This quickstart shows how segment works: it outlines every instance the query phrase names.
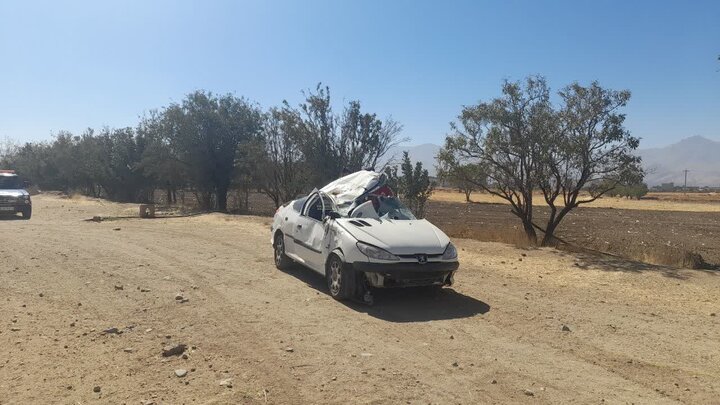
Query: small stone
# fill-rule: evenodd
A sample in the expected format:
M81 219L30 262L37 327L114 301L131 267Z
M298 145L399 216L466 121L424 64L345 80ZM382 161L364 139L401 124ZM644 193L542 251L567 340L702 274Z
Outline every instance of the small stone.
M146 293L144 292L149 292L152 290L145 288L140 288L140 292Z
M366 353L364 352L359 354L361 355L359 356L364 357L370 357L373 355L370 353Z
M123 351L127 353L131 353L135 350L133 348L127 347L129 348L124 348Z
M567 325L563 325L562 327L562 331L566 332L570 332L571 330Z
M232 388L232 378L226 378L228 379L224 379L219 382L219 385L228 388Z
M291 347L286 347L284 350L287 352L294 352L294 349Z
M454 336L452 335L451 334L449 338L452 340L454 339Z
M180 301L184 299L183 295L178 293L178 294L175 295L175 300Z
M163 357L167 357L181 355L186 349L188 347L184 344L177 344L179 345L171 346L167 346L163 349L162 354Z
M459 366L458 362L453 362L452 365L453 367L457 367Z
M113 228L114 231L119 231L122 229L120 228Z
M524 389L526 390L523 390L523 393L527 396L534 396L534 392L528 389Z
M497 380L493 379L490 383L493 384L497 384Z
M182 303L186 303L190 301L189 299L185 298L179 301L182 305Z
M712 317L715 317L716 315L716 313L710 313L711 318Z
M181 378L186 376L188 372L184 369L178 369L174 371L176 376Z
M14 332L20 331L20 328L16 327L11 327L11 329L10 330Z
M103 331L104 334L120 334L123 332L118 329L119 328L114 327L110 328L109 328Z
M39 293L39 297L44 297L44 294L43 293Z
M101 391L101 387L100 386L96 386L93 388L93 392L98 393Z
M114 286L114 289L117 290L124 290L124 286L120 284L118 284Z
M73 327L77 324L75 322L71 322L70 325L70 327Z
M185 353L183 353L181 357L186 360L188 359L188 355Z

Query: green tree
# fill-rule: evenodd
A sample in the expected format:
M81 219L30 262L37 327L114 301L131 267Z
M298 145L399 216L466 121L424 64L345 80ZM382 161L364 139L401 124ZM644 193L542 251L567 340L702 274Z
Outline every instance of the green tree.
M293 140L303 155L303 159L308 168L308 180L311 187L319 187L338 177L344 172L352 172L364 169L375 169L381 159L392 148L404 140L399 138L402 126L390 118L382 121L374 114L362 113L359 101L350 101L340 117L333 112L329 88L319 84L314 91L305 93L306 99L296 110L285 103L284 108L286 114L295 114L299 124L298 131L293 133Z
M558 92L563 104L555 115L556 119L552 132L543 148L544 156L539 184L550 210L542 245L554 244L554 234L562 220L569 212L580 205L592 202L621 183L639 183L643 177L640 158L632 153L639 145L639 139L633 136L623 127L625 115L618 111L628 103L630 91L615 91L603 88L595 81L586 87L573 83ZM561 208L557 204L559 197L562 203ZM584 195L582 191L587 191L590 195Z
M511 212L520 219L528 239L532 242L537 242L537 237L533 224L533 194L538 185L538 178L543 157L542 150L546 147L548 134L548 122L552 112L549 99L549 90L543 77L530 77L523 83L505 81L502 86L502 96L491 101L472 106L464 107L458 118L459 122L450 124L454 133L447 137L441 155L445 156L444 160L457 165L459 162L484 165L489 183L485 185L477 183L480 188L509 202L511 207Z
M290 201L309 187L308 175L309 171L307 165L304 161L300 146L295 142L301 129L301 119L295 112L287 108L273 108L266 114L262 139L264 147L264 153L260 163L261 167L260 171L262 189L273 201L277 209L284 201Z
M437 168L436 166L438 179L460 190L465 196L466 202L471 202L471 196L472 192L483 189L483 186L487 187L488 181L485 166L481 163L459 163L456 156L446 150L441 150L436 158L438 163Z
M397 166L389 166L384 170L388 180L388 186L396 192L401 199L418 218L423 218L425 213L425 206L434 189L434 184L431 180L428 172L419 161L413 165L406 150L401 161L399 171Z
M166 139L173 158L184 165L189 184L195 188L201 207L205 209L213 208L222 211L227 211L227 198L230 185L237 175L235 165L238 152L242 144L260 135L262 115L259 109L244 98L238 98L232 95L218 96L202 91L188 94L181 104L172 104L163 111L165 122Z
M502 87L502 96L489 102L463 108L458 124L453 124L454 133L447 137L441 156L447 161L481 163L487 167L489 182L483 189L508 201L514 214L519 217L529 241L537 242L533 219L533 193L540 190L550 210L542 245L554 244L554 234L562 220L570 211L580 205L593 201L623 182L640 182L643 176L639 158L631 153L639 146L639 140L631 135L623 126L625 115L618 111L626 105L631 94L627 91L614 91L602 88L596 81L587 87L574 83L559 92L561 103L560 108L554 108L549 100L549 89L543 77L530 77L523 83L505 82Z

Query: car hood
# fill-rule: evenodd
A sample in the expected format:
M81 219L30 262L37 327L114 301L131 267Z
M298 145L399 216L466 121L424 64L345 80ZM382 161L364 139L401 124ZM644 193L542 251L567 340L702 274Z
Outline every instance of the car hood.
M432 254L442 254L450 241L448 237L439 229L425 219L415 220L399 220L359 218L342 218L337 220L340 225L359 241L364 242L382 248L395 255Z
M0 189L0 197L16 197L27 196L30 194L26 191L21 189Z
M319 190L332 197L337 205L342 205L352 203L356 199L366 192L371 191L379 185L381 181L382 173L373 172L373 171L362 170L337 179Z

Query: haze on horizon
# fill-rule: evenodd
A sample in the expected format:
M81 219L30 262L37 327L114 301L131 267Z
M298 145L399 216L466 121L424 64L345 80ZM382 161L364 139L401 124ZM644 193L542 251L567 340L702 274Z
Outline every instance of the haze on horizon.
M498 2L334 1L131 1L121 2L0 2L0 137L20 142L48 139L62 129L79 134L86 128L134 126L144 112L167 105L198 89L244 96L267 108L286 100L295 105L302 99L302 91L320 82L329 86L339 109L343 100L359 99L365 110L392 117L404 125L403 136L410 137L412 144L441 143L462 106L498 96L502 79L519 80L530 74L544 74L555 91L573 81L598 80L604 87L632 90L626 125L633 134L642 138L641 148L664 146L694 135L720 141L720 23L720 5L717 1L681 2L630 2L612 1L597 3L511 1Z

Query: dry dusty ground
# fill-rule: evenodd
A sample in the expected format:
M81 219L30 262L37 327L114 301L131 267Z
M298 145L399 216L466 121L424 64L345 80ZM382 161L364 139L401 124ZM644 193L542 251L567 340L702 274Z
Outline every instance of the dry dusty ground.
M325 294L322 278L300 268L285 273L277 271L272 264L267 218L212 215L170 219L84 222L94 215L118 215L135 211L133 206L39 195L35 200L35 217L29 221L0 219L0 403L207 403L473 403L717 403L720 392L720 321L720 278L717 273L663 268L593 256L578 256L547 249L521 250L505 245L457 239L462 263L456 286L435 296L414 289L376 295L375 307L338 304ZM170 343L188 344L187 359L161 356L161 349ZM103 329L117 327L123 334L102 334ZM175 377L175 369L189 370L186 377ZM179 292L190 302L175 301ZM231 378L231 389L219 382Z

